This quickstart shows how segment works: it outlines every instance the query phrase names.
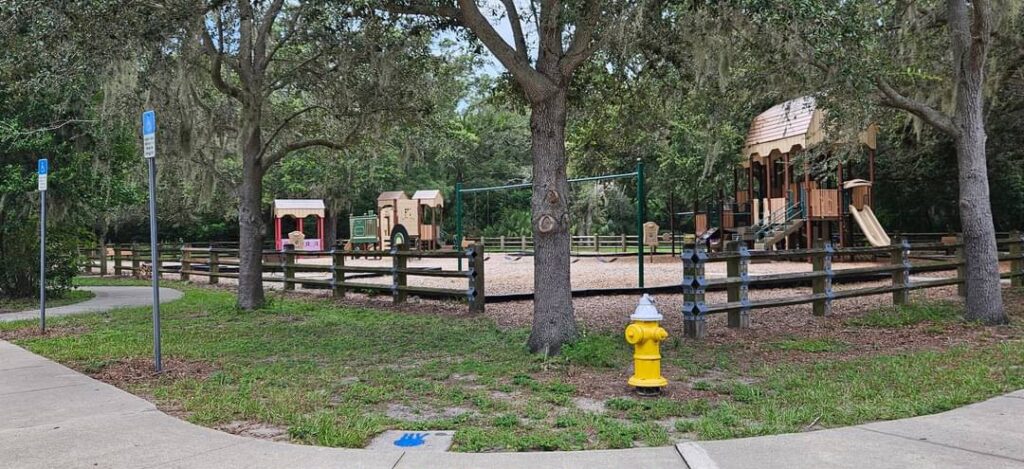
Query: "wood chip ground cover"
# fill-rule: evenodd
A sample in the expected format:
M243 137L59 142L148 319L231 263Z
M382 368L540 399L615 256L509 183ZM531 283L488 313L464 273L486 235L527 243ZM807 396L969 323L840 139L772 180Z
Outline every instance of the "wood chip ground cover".
M1012 325L988 328L953 320L926 320L893 327L859 326L856 320L892 301L888 296L836 302L831 318L813 317L805 306L754 311L751 330L728 329L719 315L709 319L709 337L701 342L683 338L677 295L658 296L671 337L663 346L664 373L671 383L661 399L638 399L624 383L631 373L631 350L620 337L635 297L587 298L574 302L586 334L559 357L544 359L526 353L528 304L492 305L483 317L468 316L464 306L426 301L394 308L389 301L357 296L334 302L301 293L275 295L266 309L251 313L236 311L229 291L169 283L186 291L185 299L163 307L165 352L172 373L161 378L148 375L150 322L140 308L55 320L54 327L75 332L54 337L25 334L31 323L0 324L0 336L152 400L165 410L199 424L251 436L330 446L361 447L382 430L457 429L454 451L487 451L613 448L667 444L690 439L721 438L807 430L936 412L1024 386L1024 337L1020 325L1024 295L1007 289L1005 297L1013 318ZM952 288L916 293L915 301L936 308L960 308ZM792 295L795 290L765 290L757 295Z

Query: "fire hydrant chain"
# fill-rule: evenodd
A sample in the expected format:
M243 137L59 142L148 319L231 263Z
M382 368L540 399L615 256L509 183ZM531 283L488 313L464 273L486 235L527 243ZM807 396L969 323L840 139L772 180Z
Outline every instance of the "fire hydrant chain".
M648 294L644 294L631 318L632 322L625 330L625 337L627 342L634 346L634 374L629 379L628 384L634 387L642 394L657 394L669 382L661 375L660 366L660 343L669 337L667 331L659 325L664 318L658 313L653 301Z

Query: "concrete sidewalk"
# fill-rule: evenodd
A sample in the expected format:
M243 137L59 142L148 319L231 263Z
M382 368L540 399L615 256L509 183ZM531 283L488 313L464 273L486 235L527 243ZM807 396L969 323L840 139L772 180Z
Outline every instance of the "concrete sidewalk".
M78 303L66 306L47 308L46 314L47 318L90 313L101 312L122 307L143 306L152 304L152 288L148 286L94 286L96 287L83 287L81 289L95 293L94 298ZM34 309L26 311L0 314L0 322L5 322L39 318L39 309ZM180 291L168 288L160 288L160 300L161 304L179 299L184 295Z
M620 467L643 468L911 468L954 467L1024 468L1024 391L937 415L817 432L745 439L681 444L673 447L604 451L470 454L323 448L250 439L196 426L159 412L151 403L0 340L0 467L23 468L351 468L603 468Z

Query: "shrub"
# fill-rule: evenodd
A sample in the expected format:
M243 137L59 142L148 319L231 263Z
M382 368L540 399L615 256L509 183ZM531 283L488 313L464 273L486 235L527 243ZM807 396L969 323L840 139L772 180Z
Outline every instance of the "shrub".
M39 239L36 225L9 224L0 229L0 259L4 259L0 266L0 296L11 298L21 298L33 296L39 292ZM77 273L80 259L77 249L78 237L72 232L58 228L47 232L47 260L46 283L48 293L58 297L62 295L72 287L72 280Z

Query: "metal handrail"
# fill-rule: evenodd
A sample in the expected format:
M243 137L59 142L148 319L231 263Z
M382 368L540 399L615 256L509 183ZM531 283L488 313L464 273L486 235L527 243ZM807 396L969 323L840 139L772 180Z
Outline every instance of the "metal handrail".
M759 225L760 227L755 235L756 239L760 240L771 230L778 226L784 226L794 219L800 218L804 218L805 208L803 200L795 203L790 203L783 207L773 212L764 220ZM779 218L783 219L780 223L774 221Z

